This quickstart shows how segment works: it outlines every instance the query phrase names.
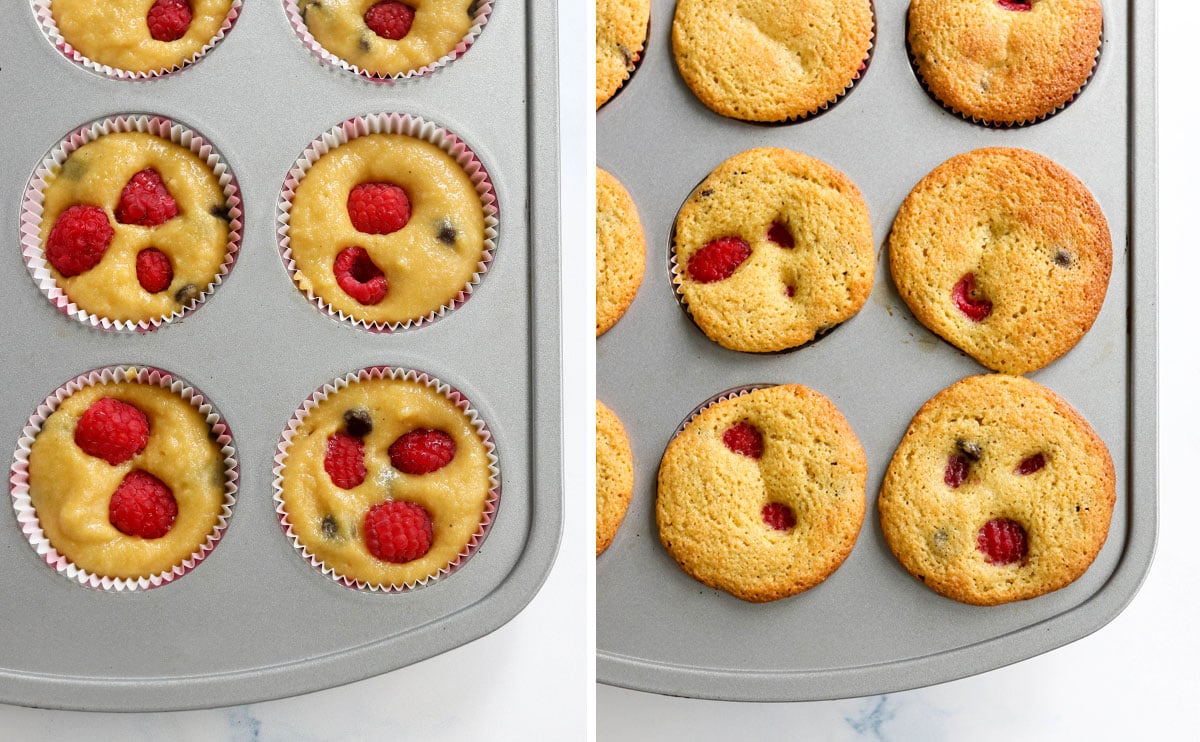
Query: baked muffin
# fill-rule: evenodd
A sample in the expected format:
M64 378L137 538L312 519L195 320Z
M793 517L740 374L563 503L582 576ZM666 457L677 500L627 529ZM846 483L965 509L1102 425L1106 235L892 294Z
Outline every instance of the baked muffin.
M644 233L636 207L631 197L619 181L606 171L596 168L596 336L601 335L613 326L623 315L634 299L642 281L644 270L646 245Z
M182 68L200 58L221 38L237 17L241 4L240 0L106 0L102 3L91 0L40 0L41 5L47 7L53 23L51 36L61 36L69 55L84 63L89 62L141 76L165 73Z
M39 232L40 246L37 257L44 260L52 280L75 308L104 322L144 329L178 316L198 305L229 269L239 236L231 233L230 199L212 167L189 148L156 134L139 131L112 131L78 147L44 176Z
M632 496L633 482L633 463L631 447L626 431L619 418L597 399L596 406L596 552L597 556L611 544L624 517Z
M303 27L296 30L309 34L319 47L357 71L377 77L398 77L427 71L465 50L468 38L473 38L472 29L484 22L487 16L479 17L477 0L301 0L288 0L295 8Z
M791 0L679 0L675 11L672 36L675 61L686 84L705 105L720 115L749 121L774 122L806 117L827 107L849 90L864 68L871 49L874 21L871 0L808 0L802 3Z
M34 435L28 454L28 502L37 518L31 537L44 537L56 555L47 555L47 562L63 559L58 570L98 586L110 586L114 580L141 583L142 587L160 584L190 569L214 547L228 517L236 475L224 423L210 424L211 415L190 390L164 380L159 372L122 369L88 376L67 385L45 403L52 408ZM20 497L13 491L20 512Z
M657 521L662 544L689 575L701 582L751 602L772 601L810 589L830 576L851 553L865 513L866 458L862 447L845 418L830 400L809 388L792 384L727 395L694 416L668 446L658 472Z
M970 604L991 605L1032 598L1064 587L1085 573L1106 540L1115 500L1115 473L1108 449L1085 420L1055 393L1025 378L994 374L966 378L937 394L917 412L891 460L878 498L882 529L894 555L912 575L939 594Z
M313 404L306 404L289 425L276 467L276 502L287 534L312 564L346 585L391 590L415 587L459 568L482 542L497 504L499 481L490 435L477 415L456 391L423 375L386 369L371 369L339 380L316 394Z
M323 308L371 328L394 329L432 320L464 301L490 261L493 232L474 181L455 157L433 142L408 134L378 132L358 136L321 154L300 177L286 206L288 247L295 285Z
M650 10L650 0L596 0L596 105L597 109L611 98L629 78L641 56L647 36Z
M986 124L1021 124L1045 118L1070 102L1088 82L1099 54L1103 25L1101 0L912 0L908 15L908 45L917 74L931 94L947 108L967 118Z
M874 250L869 214L860 192L846 176L816 159L784 148L757 148L735 155L718 166L692 193L677 214L673 236L673 279L677 292L692 318L710 339L733 351L772 352L801 346L855 315L866 301L874 279Z
M901 297L922 324L988 368L1014 375L1040 369L1072 349L1091 327L1103 303L1111 273L1112 252L1109 228L1097 202L1078 179L1044 156L1020 149L995 148L976 150L951 158L922 179L901 205L889 238L891 273Z

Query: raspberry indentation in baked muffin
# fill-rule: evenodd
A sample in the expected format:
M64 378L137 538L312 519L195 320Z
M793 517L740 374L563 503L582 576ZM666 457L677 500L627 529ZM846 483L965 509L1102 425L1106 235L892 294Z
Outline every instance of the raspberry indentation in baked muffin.
M364 305L372 305L381 302L388 294L388 283L386 277L371 259L367 251L358 245L343 249L336 257L333 268L334 275L340 288L353 299Z
M794 298L796 291L796 286L789 284L785 284L784 289L784 294L789 298Z
M401 40L410 32L416 12L414 8L397 0L383 0L369 8L364 15L364 19L368 28L380 37L391 40Z
M795 527L797 520L794 510L789 506L783 503L777 502L770 502L763 507L761 513L764 522L772 528L779 531L788 531Z
M751 254L751 246L740 237L728 236L711 241L695 253L688 262L687 270L690 278L697 283L709 283L729 278L736 270Z
M109 508L109 522L125 535L149 539L161 538L169 532L178 514L178 505L170 488L156 477L138 468L126 475L110 499Z
M158 293L166 290L170 285L173 279L173 269L169 257L161 251L155 248L147 248L140 251L136 258L136 273L139 284L149 293Z
M992 302L984 297L978 296L975 277L973 273L966 273L952 289L952 299L961 312L974 322L981 322L990 315L992 308Z
M387 234L400 230L408 223L411 215L411 205L406 191L399 186L390 183L378 182L357 184L351 191L347 200L347 208L351 222L355 229L363 233L380 235Z
M418 475L431 473L444 467L452 461L456 452L456 445L453 438L446 432L434 429L418 428L402 435L389 447L389 455L393 466L403 473Z
M104 210L96 206L72 205L59 215L48 237L45 251L48 262L64 277L71 277L88 271L100 262L112 241L114 231Z
M106 396L91 404L76 424L73 441L87 455L103 459L111 465L116 466L130 460L144 449L149 439L149 422L144 412L131 404Z
M747 422L740 422L725 431L722 437L723 442L731 451L756 460L762 457L764 449L764 443L760 431L754 426Z
M780 222L774 222L767 231L767 239L782 248L793 249L795 242L793 237L786 225Z
M1028 546L1025 529L1017 522L1011 519L997 518L986 523L979 531L977 538L977 547L989 564L1000 566L1020 562L1026 557Z
M123 188L114 214L119 224L124 224L151 227L158 226L178 215L178 206L158 172L150 167L135 174Z
M362 439L347 433L339 432L330 436L327 442L324 461L324 468L334 485L342 489L351 489L361 484L366 478L364 459L365 447Z
M997 4L1002 8L1012 11L1028 11L1032 9L1033 0L997 0Z
M966 457L952 453L948 458L947 464L945 468L943 481L948 486L954 489L958 488L966 481L969 471L970 463Z
M171 42L182 38L187 32L193 19L192 9L188 0L156 0L148 12L146 21L151 35L155 40L163 42Z
M1044 468L1046 462L1043 453L1037 453L1022 460L1018 465L1016 470L1019 475L1029 475L1037 472Z
M419 559L429 551L433 540L432 520L428 512L420 505L406 501L387 501L374 506L365 514L363 530L365 543L370 553L380 560L392 563L403 563Z

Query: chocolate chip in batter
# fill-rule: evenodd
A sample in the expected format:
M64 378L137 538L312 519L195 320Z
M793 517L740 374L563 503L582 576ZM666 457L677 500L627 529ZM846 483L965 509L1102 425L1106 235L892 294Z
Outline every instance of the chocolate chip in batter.
M338 525L333 515L327 515L321 522L322 532L325 538L330 539L340 539Z
M231 219L229 209L226 203L222 202L211 206L209 210L211 215L228 223Z
M457 231L448 218L444 218L439 222L438 227L437 239L445 245L452 246L456 245Z
M177 303L185 305L199 298L201 292L197 286L190 283L180 288L175 294L174 297Z
M352 409L345 412L343 416L346 424L347 432L352 436L359 438L363 438L372 431L373 425L371 417L368 411L363 409Z

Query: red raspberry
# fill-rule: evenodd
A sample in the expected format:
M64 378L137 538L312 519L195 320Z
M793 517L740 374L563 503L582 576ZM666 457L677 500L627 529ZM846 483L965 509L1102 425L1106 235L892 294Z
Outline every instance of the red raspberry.
M785 504L777 502L770 502L761 509L762 517L765 523L776 530L785 531L792 529L796 525L797 521L795 513L791 507Z
M962 485L966 480L969 472L969 461L965 458L956 454L950 454L944 474L944 483L950 487L956 489Z
M403 563L418 559L428 552L434 538L430 514L422 506L406 501L387 501L370 508L364 519L363 533L368 550L377 558L386 562Z
M708 283L726 279L750 256L751 250L750 245L739 237L723 237L712 241L696 252L688 262L687 270L691 279L699 283Z
M142 470L134 470L127 474L110 499L109 508L109 519L111 524L124 534L149 539L159 538L169 533L178 513L178 506L172 492L161 480Z
M1045 458L1042 453L1038 453L1026 458L1020 462L1016 470L1018 474L1025 475L1029 475L1041 470L1045 465Z
M389 454L393 467L406 474L427 474L438 470L450 463L456 452L456 445L452 437L443 431L424 428L419 428L400 436L389 448Z
M361 484L366 479L366 471L364 463L364 443L362 439L342 432L338 432L329 437L325 451L324 468L336 486L343 489L351 489Z
M114 214L119 223L150 227L161 225L178 214L178 207L158 172L150 167L135 174L124 187Z
M1032 9L1033 0L997 0L997 4L1002 8L1012 11L1028 11Z
M1009 519L997 518L986 523L980 530L977 537L977 549L985 555L987 563L995 565L1003 565L1015 563L1024 559L1028 549L1026 533L1023 527L1015 521Z
M173 270L170 260L167 255L155 248L147 248L140 251L136 258L136 272L138 281L144 290L152 294L162 292L169 287L173 279Z
M992 302L985 298L976 298L976 289L975 278L973 274L969 273L962 277L952 290L952 298L958 308L974 322L980 322L990 315L992 308Z
M778 222L774 222L768 230L767 239L783 248L788 249L794 248L794 239L787 226Z
M164 42L176 41L186 34L193 18L192 10L188 0L156 0L147 15L147 23L152 37L156 40Z
M385 275L373 262L365 249L357 245L343 249L334 260L333 272L340 288L354 299L364 305L377 304L386 297L388 290L388 283Z
M114 231L104 210L96 206L74 205L62 212L58 217L48 237L45 251L47 260L63 277L70 277L86 272L100 262L113 239Z
M103 459L113 466L126 462L145 448L149 437L149 423L145 414L137 407L116 399L105 397L94 402L81 416L75 427L74 438L76 445L88 455Z
M727 448L736 453L755 459L761 458L764 450L763 438L756 427L746 422L741 422L723 432L722 439Z
M351 222L356 230L369 234L388 234L399 230L407 224L411 215L410 202L404 189L389 183L363 183L354 187L350 193L347 202L347 208Z
M364 17L367 26L375 33L381 37L392 40L398 40L404 38L410 31L415 15L415 9L397 0L384 0L377 3L367 10Z

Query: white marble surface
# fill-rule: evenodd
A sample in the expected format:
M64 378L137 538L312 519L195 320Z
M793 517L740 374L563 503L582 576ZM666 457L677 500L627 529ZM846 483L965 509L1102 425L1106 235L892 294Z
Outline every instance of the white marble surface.
M366 681L298 697L231 708L172 713L118 714L68 712L0 705L0 740L128 740L305 742L309 740L583 740L591 687L591 653L587 639L591 610L587 601L590 568L593 562L591 500L580 495L590 456L590 393L586 393L593 335L588 329L588 302L569 302L564 307L564 326L578 329L564 334L564 389L566 418L575 422L564 443L566 480L563 546L543 589L517 617L496 632L446 654ZM562 45L563 217L564 245L564 297L588 296L586 253L580 248L592 226L585 201L590 187L587 125L592 115L591 93L575 81L586 77L588 47L575 42ZM586 38L588 12L577 2L563 0L560 35L572 39Z
M1055 651L984 675L923 689L868 698L800 704L720 703L665 697L602 686L597 688L597 739L630 741L685 738L693 741L771 738L842 740L973 740L1060 740L1197 739L1192 713L1200 693L1200 590L1196 589L1200 558L1194 535L1200 516L1195 463L1200 444L1200 389L1195 380L1200 358L1194 321L1195 277L1200 271L1194 220L1200 198L1200 142L1196 135L1200 112L1190 48L1200 17L1196 4L1174 1L1159 3L1160 139L1160 530L1155 562L1141 591L1122 615L1093 635Z

